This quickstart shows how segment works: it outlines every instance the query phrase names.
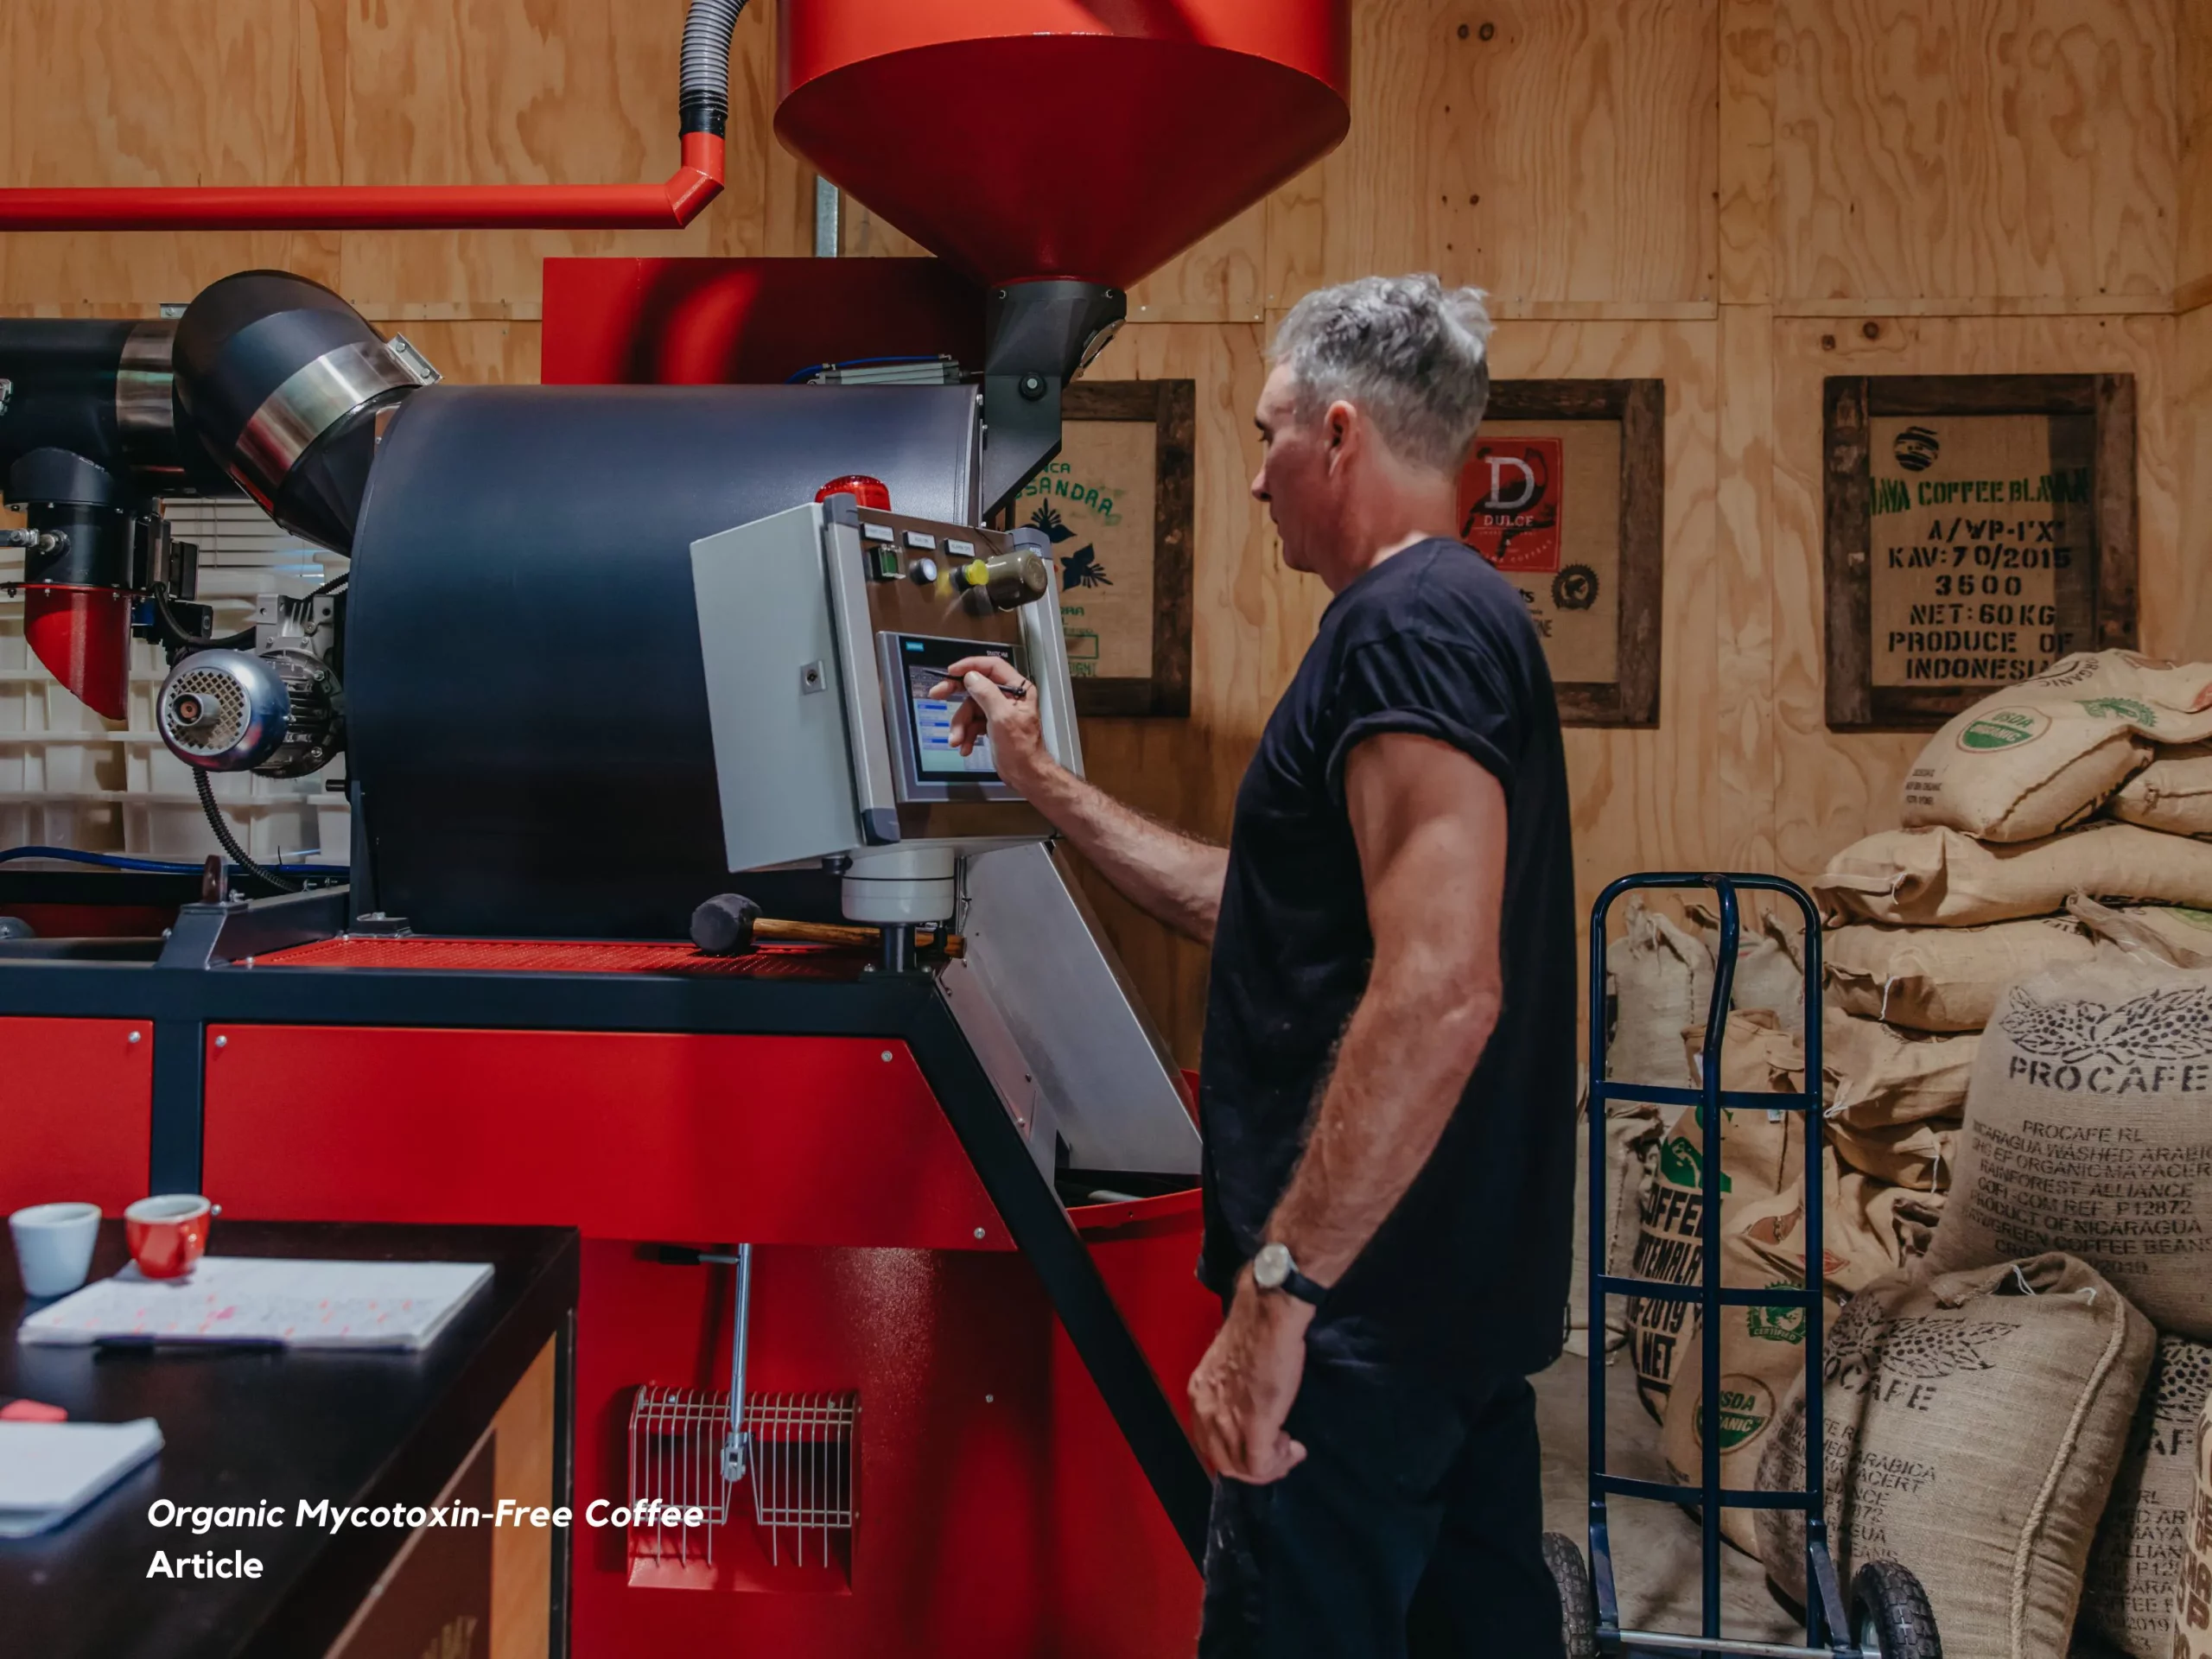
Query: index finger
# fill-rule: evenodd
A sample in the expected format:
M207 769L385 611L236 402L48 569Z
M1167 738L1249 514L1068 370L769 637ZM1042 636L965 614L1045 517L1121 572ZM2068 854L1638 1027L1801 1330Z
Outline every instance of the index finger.
M957 686L968 673L977 673L1003 687L1012 687L1021 683L1022 677L1011 662L1001 657L988 654L979 654L964 658L952 664L945 671L946 679Z

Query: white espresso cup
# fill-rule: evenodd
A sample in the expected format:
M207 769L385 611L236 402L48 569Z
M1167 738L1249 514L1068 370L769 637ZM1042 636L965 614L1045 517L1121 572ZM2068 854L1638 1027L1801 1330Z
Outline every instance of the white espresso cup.
M9 1221L26 1295L41 1300L61 1295L79 1288L86 1281L101 1218L100 1206L91 1203L63 1202L34 1205L12 1212Z

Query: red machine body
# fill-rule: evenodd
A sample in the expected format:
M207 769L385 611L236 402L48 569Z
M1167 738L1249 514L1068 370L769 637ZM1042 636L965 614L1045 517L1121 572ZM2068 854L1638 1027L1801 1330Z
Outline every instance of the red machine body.
M982 292L974 283L937 259L557 257L544 261L543 383L550 385L668 385L779 384L823 361L895 355L942 354L966 365L982 360L984 310Z
M146 1192L151 1118L151 1022L147 1019L0 1018L0 1214L67 1194L70 1200L98 1203L111 1217Z
M832 1567L773 1562L747 1517L717 1529L717 1567L657 1588L638 1572L621 1529L575 1529L570 1610L573 1653L593 1659L682 1649L844 1659L948 1654L1133 1659L1187 1649L1196 1632L1199 1580L1025 1259L1017 1253L905 1046L873 1039L220 1024L205 1033L205 1188L231 1218L574 1224L586 1236L575 1367L575 1507L625 1502L626 1415L640 1385L727 1386L731 1301L729 1268L663 1264L650 1246L753 1242L749 1388L761 1392L836 1390L858 1395L857 1519L847 1554ZM143 1191L148 1155L150 1020L0 1020L11 1065L0 1090L0 1201L90 1196L111 1212ZM1075 1212L1116 1301L1174 1400L1218 1322L1218 1306L1194 1281L1198 1195L1183 1192ZM612 967L605 948L412 940L314 946L261 959L266 966L444 967L505 951L507 969ZM812 972L857 970L857 958L791 950Z
M1348 128L1349 16L1341 0L843 0L836 5L780 0L779 136L785 143L907 234L988 283L1059 277L1124 286L1154 269L1332 148Z

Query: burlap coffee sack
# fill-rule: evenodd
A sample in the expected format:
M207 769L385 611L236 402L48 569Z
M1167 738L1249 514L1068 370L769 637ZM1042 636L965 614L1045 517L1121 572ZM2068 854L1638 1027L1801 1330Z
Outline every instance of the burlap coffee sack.
M1605 1205L1607 1251L1603 1273L1629 1273L1638 1234L1638 1218L1643 1187L1656 1162L1662 1124L1661 1108L1624 1101L1611 1104L1607 1119L1607 1161ZM1567 1307L1567 1351L1581 1357L1588 1354L1588 1122L1586 1113L1578 1129L1578 1158L1572 1272ZM1607 1301L1605 1318L1605 1348L1610 1352L1625 1344L1628 1328L1625 1300L1615 1297Z
M1762 1459L1780 1423L1782 1408L1801 1384L1809 1311L1802 1307L1727 1307L1721 1322L1720 1465L1723 1486L1738 1489L1755 1485ZM1699 1323L1693 1318L1666 1406L1660 1440L1670 1472L1682 1484L1697 1485L1701 1479L1703 1357ZM1722 1510L1721 1535L1730 1543L1757 1558L1760 1545L1755 1511L1730 1508ZM1802 1287L1800 1279L1768 1268L1759 1288ZM1843 1299L1833 1289L1824 1298L1825 1318L1832 1324Z
M1871 1128L1856 1125L1841 1117L1828 1120L1824 1127L1827 1141L1845 1165L1887 1185L1921 1193L1942 1193L1949 1190L1959 1122L1941 1118Z
M1721 1319L1721 1480L1728 1487L1752 1486L1781 1407L1802 1375L1808 1310L1784 1306L1725 1308ZM1904 1258L1881 1194L1894 1191L1839 1166L1832 1151L1823 1150L1824 1317L1832 1321L1847 1296L1897 1269ZM1800 1289L1806 1281L1806 1224L1802 1174L1781 1195L1728 1217L1721 1245L1723 1287ZM1675 1478L1692 1485L1700 1480L1702 1325L1693 1318L1667 1403L1661 1445ZM1759 1549L1753 1511L1724 1510L1723 1535L1749 1554Z
M1636 1249L1628 1270L1631 1275L1681 1286L1696 1282L1702 1263L1700 1176L1704 1132L1698 1108L1680 1111L1669 1124L1654 1170L1644 1187ZM1802 1166L1802 1128L1798 1113L1726 1110L1722 1116L1723 1228L1745 1208L1771 1200L1798 1179ZM1639 1395L1655 1417L1661 1417L1683 1346L1695 1329L1691 1304L1651 1298L1630 1298L1626 1304L1630 1356L1637 1370ZM1759 1046L1755 1038L1724 1049L1724 1056ZM1735 1015L1730 1022L1758 1032L1751 1015ZM1724 1058L1724 1087L1739 1086Z
M1949 828L1928 828L1879 832L1847 848L1808 886L1831 924L1860 921L1908 925L1962 925L2052 914L2076 892L2116 904L2181 905L2212 908L2212 844L2101 819L2061 836L2010 845L1985 844Z
M2069 899L2069 912L2096 938L2182 968L2212 968L2212 912L2181 906L2107 906L2079 894Z
M1732 992L1732 1010L1773 1012L1782 1030L1802 1035L1804 1020L1804 986L1802 963L1803 923L1789 925L1780 914L1769 912L1740 925ZM1719 916L1707 906L1693 903L1685 907L1716 964L1719 943ZM1697 1023L1706 1017L1701 1010Z
M1859 1127L1874 1128L1961 1115L1980 1038L1978 1033L1936 1033L1909 1030L1828 1008L1822 1023L1824 1090L1830 1116Z
M1862 924L1834 929L1823 938L1823 968L1832 1002L1848 1014L1920 1030L1940 1032L1978 1031L1986 1025L2003 986L2043 967L2092 958L2094 944L2080 922L2063 915L1959 927L1896 927Z
M1713 967L1710 951L1694 933L1643 906L1639 896L1631 895L1625 907L1624 933L1606 946L1607 976L1614 1003L1614 1025L1607 1052L1606 1076L1611 1080L1674 1087L1694 1085L1681 1044L1681 1033L1689 1026L1704 1024L1710 1012Z
M2174 1591L2173 1659L2212 1659L2212 1400L2209 1400L2197 1421L2194 1454L2194 1487L2186 1523L2183 1554Z
M2125 651L2069 655L2040 675L1993 693L1952 719L1927 743L1905 779L1901 822L1907 827L1940 824L1990 842L2013 842L2048 836L2089 817L2133 774L2152 762L2154 742L2190 743L2212 737L2212 664L2176 667Z
M1831 1007L1823 1018L1823 1096L1830 1117L1872 1128L1961 1115L1980 1037L1978 1033L1929 1033L1850 1016ZM1770 1013L1756 1011L1732 1014L1724 1039L1724 1088L1791 1093L1803 1089L1804 1058L1801 1043L1775 1026ZM1695 1072L1705 1033L1700 1027L1683 1033Z
M1949 1202L1929 1256L1930 1269L1943 1272L2057 1249L2079 1255L2112 1280L2162 1329L2212 1341L2212 975L2132 959L2099 962L2036 975L2013 987L1986 1033L1974 1070Z
M1823 1147L1823 1231L1826 1243L1822 1269L1825 1284L1847 1298L1891 1274L1920 1253L1910 1242L1910 1229L1899 1219L1898 1205L1914 1195L1842 1165L1832 1147ZM1802 1203L1802 1179L1796 1179L1777 1199L1746 1215L1735 1229L1748 1248L1773 1271L1802 1274L1805 1262L1806 1219Z
M2087 1561L2156 1348L2153 1327L2108 1282L2076 1259L2052 1254L1963 1273L1929 1274L1909 1268L1866 1288L1846 1308L1827 1337L1824 1368L1826 1510L1834 1555L1844 1583L1865 1560L1895 1560L1915 1572L1929 1594L1946 1653L1967 1659L2066 1659ZM1770 1576L1793 1597L1803 1599L1803 1522L1786 1511L1760 1512L1761 1557ZM1759 1486L1776 1491L1802 1486L1805 1452L1802 1390L1789 1402L1760 1471Z
M2158 750L2150 766L2130 779L2112 799L2109 810L2114 817L2151 829L2181 836L2212 836L2212 744L2200 743Z
M1802 1089L1803 1049L1797 1037L1783 1028L1778 1013L1765 1008L1732 1011L1723 1032L1722 1062L1724 1090L1758 1092L1789 1092ZM1701 1019L1679 1034L1692 1087L1701 1086L1707 1027Z
M1948 1194L1916 1192L1873 1182L1869 1204L1870 1224L1885 1227L1897 1240L1902 1260L1908 1265L1924 1258L1948 1200Z
M2181 1581L2187 1551L2189 1512L2195 1487L2197 1427L2212 1385L2212 1349L2171 1335L2161 1338L2152 1376L2140 1402L2115 1481L2097 1532L2084 1584L2079 1627L2136 1659L2171 1659L2175 1641L2175 1586Z

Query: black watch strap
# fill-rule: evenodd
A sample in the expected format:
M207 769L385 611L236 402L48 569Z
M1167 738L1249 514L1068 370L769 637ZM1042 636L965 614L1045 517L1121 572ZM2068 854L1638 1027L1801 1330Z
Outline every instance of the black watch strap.
M1281 1287L1281 1290L1316 1307L1321 1305L1328 1293L1328 1288L1300 1272L1294 1267L1287 1274Z

